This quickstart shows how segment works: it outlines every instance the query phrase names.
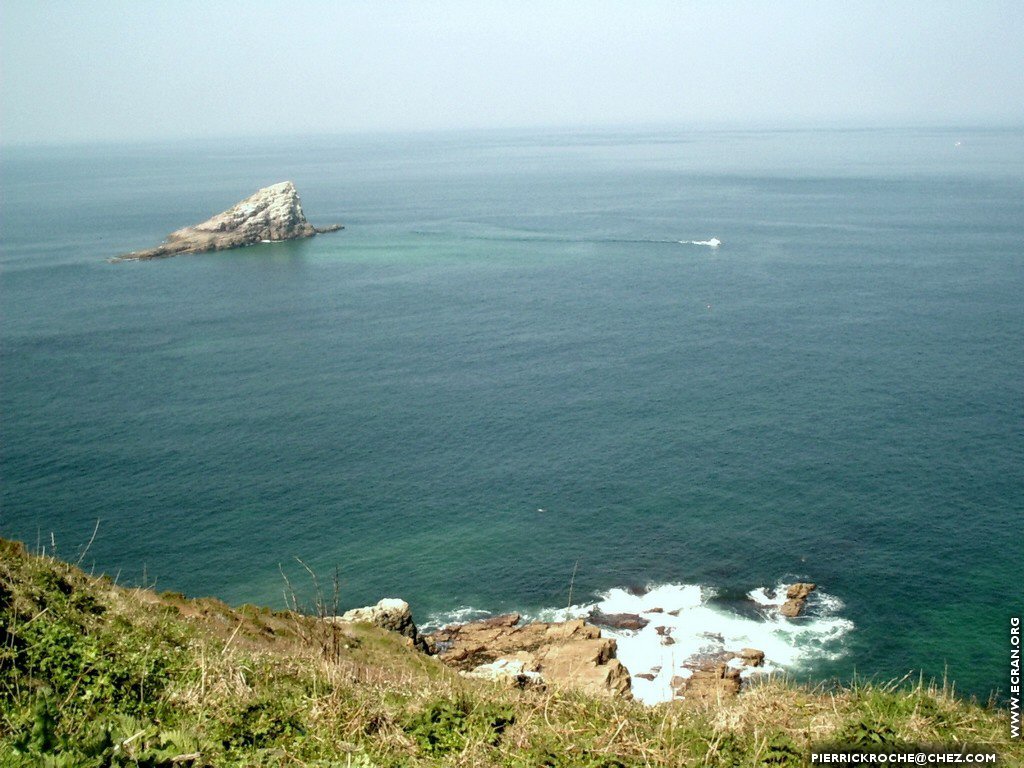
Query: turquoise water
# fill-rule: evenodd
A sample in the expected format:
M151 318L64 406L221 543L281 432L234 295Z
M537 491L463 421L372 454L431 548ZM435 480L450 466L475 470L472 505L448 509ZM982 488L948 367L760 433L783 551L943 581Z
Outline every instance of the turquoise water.
M961 690L984 697L1006 685L1006 624L1021 609L1024 505L1024 130L894 131L479 133L113 147L7 148L2 156L2 534L15 537L75 559L100 519L86 563L128 581L237 601L283 603L283 571L303 586L300 558L326 579L338 568L344 607L402 595L418 617L439 621L456 609L541 611L587 601L616 586L699 584L715 609L764 620L744 595L802 577L823 585L809 621L830 617L847 623L791 669L812 677L949 673ZM224 209L262 185L293 179L314 224L345 223L346 231L305 241L147 263L109 264L106 257L156 244L166 233ZM686 242L720 238L718 249Z

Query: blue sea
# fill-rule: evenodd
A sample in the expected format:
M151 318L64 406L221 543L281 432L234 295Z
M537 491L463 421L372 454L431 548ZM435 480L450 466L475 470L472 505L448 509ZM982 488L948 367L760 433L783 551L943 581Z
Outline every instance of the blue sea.
M2 344L0 533L130 583L241 602L286 604L285 575L306 602L314 598L303 562L327 585L338 574L342 608L402 596L422 624L515 610L537 617L572 615L593 606L676 610L677 655L723 645L763 647L772 666L801 679L898 678L910 672L956 681L958 691L983 698L1008 686L1008 620L1024 608L1024 129L489 132L57 147L5 147L0 155ZM313 224L344 223L345 231L300 241L142 263L109 263L108 257L155 245L174 229L203 220L266 185L294 180ZM805 618L779 618L777 589L800 579L818 583ZM661 649L625 632L619 650L635 674Z

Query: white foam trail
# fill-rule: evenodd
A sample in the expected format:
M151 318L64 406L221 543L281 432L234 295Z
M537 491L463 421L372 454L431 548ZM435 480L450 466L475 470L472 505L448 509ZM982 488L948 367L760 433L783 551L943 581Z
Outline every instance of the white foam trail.
M719 239L714 237L708 240L691 240L687 241L681 240L678 244L688 244L704 246L714 248L718 248L722 243Z
M607 614L623 613L638 614L650 623L639 631L603 629L603 635L617 639L618 659L631 671L634 697L646 704L670 701L673 695L671 684L673 677L690 677L692 665L701 658L750 647L765 651L765 667L743 669L743 677L785 669L792 670L816 661L838 658L843 652L842 639L853 627L853 623L839 615L843 602L819 589L810 595L806 614L793 621L782 616L777 609L785 600L787 584L752 590L747 596L760 615L743 615L712 601L714 589L690 584L663 584L655 586L641 596L617 587L599 595L596 602L555 609L544 609L523 617L524 621L560 621L587 616L595 609ZM490 614L470 607L463 607L454 611L429 617L426 626L469 621ZM641 679L640 674L653 675L653 680ZM741 667L739 659L728 662L733 666Z

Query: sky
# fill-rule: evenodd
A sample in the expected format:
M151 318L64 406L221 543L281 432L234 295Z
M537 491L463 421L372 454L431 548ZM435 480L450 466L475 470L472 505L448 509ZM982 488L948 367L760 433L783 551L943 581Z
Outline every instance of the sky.
M753 3L735 0L586 2L457 0L345 2L95 1L1 0L0 5L0 143L117 142L212 137L535 127L853 125L1024 125L1024 3L977 0L777 0Z

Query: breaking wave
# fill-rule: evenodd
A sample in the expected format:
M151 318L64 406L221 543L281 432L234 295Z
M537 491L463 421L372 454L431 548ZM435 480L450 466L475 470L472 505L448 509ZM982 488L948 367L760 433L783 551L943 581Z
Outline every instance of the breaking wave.
M640 630L602 629L603 635L617 639L618 657L631 673L634 697L648 705L671 700L673 677L688 678L699 661L753 647L766 653L764 667L743 668L742 677L781 671L794 671L818 661L837 659L844 653L843 640L855 625L839 614L844 606L841 600L819 589L810 595L804 614L795 619L784 618L777 609L785 600L786 584L749 591L744 600L721 600L714 589L697 585L669 583L653 586L641 593L616 587L598 595L596 602L522 613L524 621L559 621L586 617L596 610L606 614L635 614L650 622ZM451 623L462 623L492 615L479 609L466 607L429 617L424 625L436 627ZM728 663L739 667L739 659Z

